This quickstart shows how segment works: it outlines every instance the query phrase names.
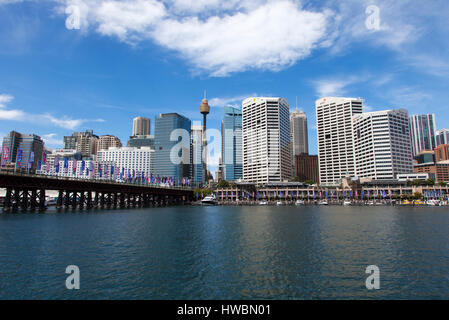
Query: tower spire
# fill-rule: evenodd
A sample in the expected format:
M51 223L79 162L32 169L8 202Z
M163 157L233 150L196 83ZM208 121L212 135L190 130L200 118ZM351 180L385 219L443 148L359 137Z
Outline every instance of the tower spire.
M296 111L298 111L298 98L296 95Z

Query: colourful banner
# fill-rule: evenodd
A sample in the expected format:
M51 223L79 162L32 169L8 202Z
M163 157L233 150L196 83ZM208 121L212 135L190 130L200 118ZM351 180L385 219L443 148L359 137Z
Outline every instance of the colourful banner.
M6 146L4 146L2 152L2 160L1 164L2 166L6 165L7 162L9 158L9 148Z
M16 159L17 166L20 166L20 164L22 160L22 151L20 148L17 152L17 161Z

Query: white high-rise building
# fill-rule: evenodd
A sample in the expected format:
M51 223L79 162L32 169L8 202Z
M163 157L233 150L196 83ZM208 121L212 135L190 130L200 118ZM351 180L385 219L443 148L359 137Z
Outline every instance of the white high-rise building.
M203 134L203 127L200 122L200 124L195 123L191 127L191 149L190 147L191 155L191 176L195 184L203 184L205 176L203 168L202 154L203 150L202 142Z
M353 117L353 123L354 149L356 168L355 175L360 178L372 178L378 180L389 180L396 179L398 174L405 174L413 172L413 162L409 123L407 110L399 109L358 114Z
M116 163L115 164L120 173L121 171L126 176L129 174L136 177L141 177L142 173L149 176L152 172L152 155L154 151L152 148L148 147L135 148L131 147L124 147L120 148L112 147L107 150L102 150L97 153L97 161L110 162Z
M433 150L437 147L436 130L436 122L434 114L427 114L423 115L412 115L410 118L410 127L412 143L412 149L414 157L422 151L427 150Z
M317 140L318 145L319 179L321 185L336 185L340 184L342 178L348 176L355 177L355 166L353 136L352 116L358 114L362 114L363 103L362 99L352 98L327 97L316 101Z
M244 100L242 104L242 128L243 162L243 180L256 183L265 183L286 181L291 178L290 128L289 113L289 105L287 100L283 98L253 97Z
M449 129L442 129L437 131L437 144L438 146L444 144L449 144Z

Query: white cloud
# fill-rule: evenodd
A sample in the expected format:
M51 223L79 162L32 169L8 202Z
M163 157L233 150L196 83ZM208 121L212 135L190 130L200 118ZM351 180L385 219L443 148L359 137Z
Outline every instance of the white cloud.
M42 138L47 146L49 145L54 147L58 147L62 145L62 139L59 139L55 133L49 133L51 134L46 134L42 136Z
M29 121L35 123L50 123L54 125L65 129L69 129L73 130L88 122L104 122L104 119L73 119L69 117L65 116L58 118L48 113L44 114L31 114L21 110L13 109L6 109L6 104L12 101L14 98L13 96L5 94L0 94L0 120L5 120L27 122Z
M256 94L249 94L245 95L241 95L232 97L216 97L209 100L209 105L213 107L217 107L232 106L236 106L240 107L243 100L249 97L254 97L259 96Z
M0 108L4 108L6 105L7 104L12 101L14 97L10 95L6 94L0 94Z
M106 0L57 0L65 5L59 9L60 14L65 14L65 7L77 4L80 10L81 29L92 28L102 35L116 37L121 41L134 44L144 40L150 40L178 54L190 64L195 72L205 72L213 76L225 76L231 73L254 69L276 71L285 68L310 55L311 51L318 46L326 34L327 20L331 14L327 11L313 12L302 8L299 1L291 0L278 0L238 1L234 0L227 2L212 0L208 1L168 0L164 1L150 0L128 0L124 1Z
M160 44L183 54L194 66L198 70L207 72L214 76L225 76L231 73L254 69L278 71L295 63L299 60L309 56L313 48L318 46L326 31L326 15L302 10L295 4L289 1L269 2L252 11L247 12L240 12L222 17L212 17L204 21L194 17L189 18L179 21L171 19L163 20L153 33L154 39Z
M104 1L100 4L95 12L96 18L98 25L97 31L101 34L111 36L116 36L123 41L136 41L143 37L150 27L161 19L165 14L165 9L162 3L151 0L139 0L135 1L126 1L122 2L114 1Z
M342 77L337 77L326 79L320 79L311 82L315 86L315 90L318 97L323 98L321 97L338 96L343 96L347 94L347 87L353 84L365 81L365 78L361 77L356 77L340 76Z

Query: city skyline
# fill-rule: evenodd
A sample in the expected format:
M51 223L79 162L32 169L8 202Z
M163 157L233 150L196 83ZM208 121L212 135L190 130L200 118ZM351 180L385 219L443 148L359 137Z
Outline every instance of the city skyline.
M87 6L98 15L86 17L79 30L66 28L68 2L47 1L43 4L30 1L13 3L2 1L0 7L1 50L0 109L1 137L13 130L38 133L50 147L61 146L63 136L93 128L98 135L114 134L125 144L131 134L130 121L138 115L154 119L161 112L179 112L193 121L201 121L201 114L197 111L198 103L207 88L211 109L207 127L219 130L225 104L241 106L242 99L251 96L277 96L287 98L293 111L295 96L299 97L299 107L306 112L309 122L310 154L317 154L314 105L316 99L329 95L363 97L366 111L405 108L412 114L419 114L424 107L431 107L438 119L438 129L449 127L449 121L441 116L447 107L439 102L448 99L447 86L448 64L444 61L448 29L432 27L441 22L449 8L442 0L429 5L417 5L411 8L403 1L394 2L378 1L381 21L379 30L369 30L365 24L367 17L365 4L354 2L339 4L284 1L277 3L257 0L251 8L230 3L226 8L214 3L196 5L195 10L184 7L177 0L172 8L165 3L163 8L157 5L161 1L149 1L156 6L140 12L144 16L159 8L165 22L179 23L174 12L182 12L190 22L201 14L200 25L209 25L214 17L218 18L217 29L240 13L254 20L257 28L257 16L276 8L278 13L272 20L277 21L285 17L287 26L296 25L308 17L319 32L314 39L307 37L311 31L307 28L291 37L292 49L283 43L274 43L273 52L260 53L260 45L253 40L244 45L249 55L241 58L229 38L238 44L246 39L233 29L229 30L223 43L215 44L208 41L207 34L198 29L198 43L221 64L215 65L197 59L179 38L173 39L173 46L166 42L174 35L163 33L164 38L151 38L152 26L133 26L131 22L108 16L99 7L100 1L93 1ZM219 50L228 47L229 57L217 56ZM333 21L332 15L351 19L343 19L347 25ZM139 16L128 4L122 10ZM419 12L432 13L432 19L422 17ZM273 66L265 62L268 57L277 62ZM295 37L303 36L308 42L303 44ZM100 18L112 18L110 25ZM287 55L286 61L275 59ZM19 29L23 32L19 35L13 33ZM125 30L122 35L113 30ZM432 31L433 38L425 37Z

